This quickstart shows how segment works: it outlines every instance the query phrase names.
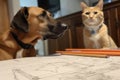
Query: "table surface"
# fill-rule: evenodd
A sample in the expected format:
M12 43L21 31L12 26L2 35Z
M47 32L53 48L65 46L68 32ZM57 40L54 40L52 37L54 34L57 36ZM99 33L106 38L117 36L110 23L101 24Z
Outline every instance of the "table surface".
M25 58L9 60L4 61L0 61L0 80L120 80L120 57L116 57L102 58L89 57L73 56L61 55L63 56L55 56L41 57L37 57Z

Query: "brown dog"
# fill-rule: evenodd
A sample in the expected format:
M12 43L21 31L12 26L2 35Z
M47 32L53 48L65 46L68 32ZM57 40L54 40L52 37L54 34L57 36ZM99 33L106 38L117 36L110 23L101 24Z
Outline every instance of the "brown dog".
M67 26L61 23L54 20L49 12L41 8L35 7L24 7L20 9L14 17L11 23L11 29L8 29L0 38L0 60L4 60L17 58L16 57L18 52L22 49L23 49L22 53L22 57L25 57L36 56L36 52L35 51L34 46L38 39L55 39L61 36L66 31L67 27Z

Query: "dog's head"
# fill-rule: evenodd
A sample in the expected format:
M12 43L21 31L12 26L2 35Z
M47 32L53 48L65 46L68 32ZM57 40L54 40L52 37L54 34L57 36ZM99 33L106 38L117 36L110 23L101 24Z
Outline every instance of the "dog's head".
M11 27L17 30L25 33L34 32L39 32L39 34L43 36L43 39L55 39L61 36L66 31L67 27L66 25L60 22L58 22L54 19L53 18L51 14L47 11L41 8L37 7L24 7L20 9L14 17L11 24Z

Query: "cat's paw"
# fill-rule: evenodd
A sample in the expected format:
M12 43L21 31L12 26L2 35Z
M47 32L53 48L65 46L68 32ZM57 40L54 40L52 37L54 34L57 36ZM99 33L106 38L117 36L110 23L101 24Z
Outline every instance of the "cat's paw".
M101 48L104 50L108 50L112 48L105 47Z

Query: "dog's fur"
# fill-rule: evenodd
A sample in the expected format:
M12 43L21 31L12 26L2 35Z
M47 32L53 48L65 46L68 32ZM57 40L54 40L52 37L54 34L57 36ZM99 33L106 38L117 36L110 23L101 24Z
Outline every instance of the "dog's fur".
M5 60L12 59L16 58L17 54L17 52L20 52L22 48L23 49L22 56L23 57L37 56L35 51L34 46L36 43L38 39L55 39L61 36L66 30L67 28L68 27L60 22L55 21L49 12L41 8L35 7L24 7L20 9L14 17L11 23L11 25L10 29L6 30L0 38L0 60Z

